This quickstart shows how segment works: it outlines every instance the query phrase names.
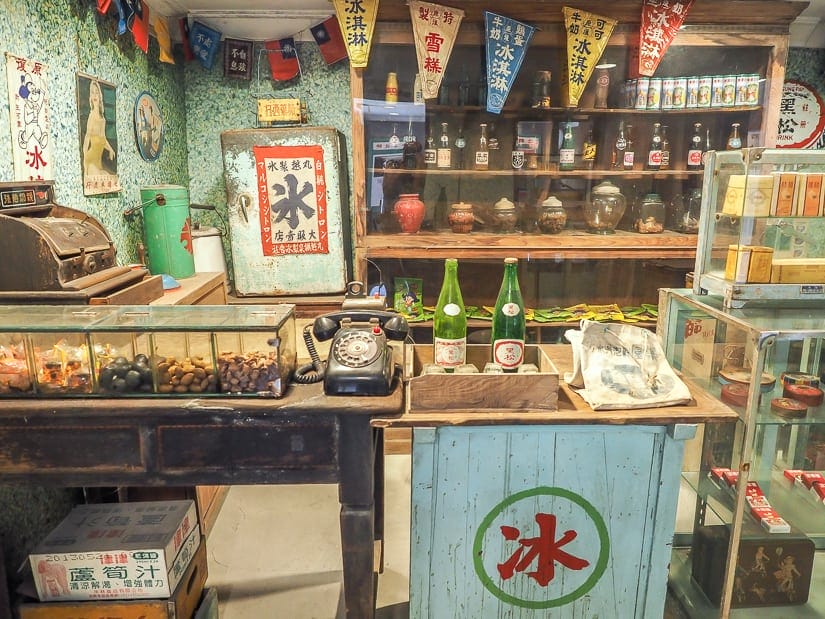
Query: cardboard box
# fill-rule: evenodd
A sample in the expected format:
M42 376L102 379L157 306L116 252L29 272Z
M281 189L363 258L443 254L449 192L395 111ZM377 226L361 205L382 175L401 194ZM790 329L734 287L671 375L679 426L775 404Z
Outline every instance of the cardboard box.
M772 263L770 283L789 283L800 284L821 283L825 282L825 259L822 258L814 259L775 258Z
M715 339L717 320L706 316L686 317L683 332L684 336L681 363L681 371L687 378L709 381L716 373L717 369L715 361Z
M109 599L136 599L170 597L201 541L194 500L82 505L78 506L28 555L39 599L43 601Z
M776 216L790 216L794 215L795 209L795 201L799 174L794 172L773 172L774 180L771 201L770 214Z
M735 217L742 216L768 216L770 212L774 181L774 177L770 175L731 175L729 178L722 209L722 213Z
M732 245L728 247L725 270L725 279L739 283L766 283L772 280L773 249L769 247L749 245Z
M195 554L171 597L165 599L145 600L121 600L31 603L18 604L19 619L186 619L192 616L201 601L201 597L208 576L206 542L202 539ZM31 583L32 592L35 584Z

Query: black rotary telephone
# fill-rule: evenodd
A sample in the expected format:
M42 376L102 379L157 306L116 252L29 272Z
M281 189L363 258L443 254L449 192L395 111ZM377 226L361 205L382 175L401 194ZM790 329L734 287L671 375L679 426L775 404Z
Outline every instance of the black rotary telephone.
M319 342L333 339L325 369L305 328L304 337L313 363L296 370L295 381L301 383L317 382L322 376L324 383L324 392L328 395L388 395L392 390L392 383L395 372L392 350L388 344L388 339L401 341L405 340L409 332L409 327L404 317L390 312L374 310L350 310L323 315L316 318L312 327L312 333Z

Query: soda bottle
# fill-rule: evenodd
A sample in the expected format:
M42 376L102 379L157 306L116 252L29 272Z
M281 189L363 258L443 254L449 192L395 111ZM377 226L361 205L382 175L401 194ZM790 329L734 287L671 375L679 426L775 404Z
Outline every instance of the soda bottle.
M523 363L526 325L523 299L519 288L516 258L509 257L504 259L504 274L500 290L496 301L492 324L492 361L501 365L504 371L514 371Z
M458 263L456 259L449 258L445 260L444 277L435 312L433 329L434 343L434 362L450 371L466 361L466 344L467 322L466 315L457 275Z
M709 127L706 131L706 136L704 148L701 156L702 162L702 168L706 165L707 160L709 151L713 150L711 138L710 131Z
M702 141L701 131L702 127L701 123L697 122L694 125L694 132L689 142L686 166L688 170L699 170L703 168Z
M424 163L426 168L435 168L437 163L437 151L432 129L432 124L430 124L425 143L424 154Z
M455 146L456 158L454 165L457 169L465 169L465 160L466 140L463 131L463 126L459 126L458 134L454 143Z
M666 170L670 169L670 149L669 140L667 136L667 126L663 125L661 128L662 136L662 152L661 163L660 170Z
M494 122L489 125L488 140L488 169L499 169L501 165L501 149L499 140L497 136L496 125Z
M662 152L662 147L661 124L656 121L653 125L653 133L647 159L646 168L649 170L658 170L661 168Z
M594 140L593 130L591 127L588 131L587 137L583 144L583 150L582 159L585 169L593 169L597 155L597 145Z
M573 170L575 161L575 146L573 134L573 125L569 122L566 123L562 142L559 153L559 170Z
M487 170L489 167L489 146L487 134L487 123L481 123L479 139L475 153L474 166L475 170Z
M437 168L442 169L450 169L452 165L452 152L448 132L448 124L445 122L441 122L441 134L437 151Z
M742 148L742 143L741 138L739 132L740 123L732 123L730 133L727 140L726 147L727 150L737 150Z
M628 124L626 128L626 147L624 152L623 169L628 170L633 170L635 161L635 155L634 144L632 136L632 125Z
M611 167L614 169L622 169L624 164L624 155L626 150L627 144L625 132L625 125L623 120L620 121L616 139L614 143L611 160Z

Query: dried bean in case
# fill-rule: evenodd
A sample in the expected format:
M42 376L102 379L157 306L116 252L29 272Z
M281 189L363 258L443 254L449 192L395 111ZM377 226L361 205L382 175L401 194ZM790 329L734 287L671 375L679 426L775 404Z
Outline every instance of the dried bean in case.
M157 363L158 381L158 393L214 393L217 389L217 377L213 368L202 356L186 357L180 360L176 357L170 356Z
M268 392L277 396L281 395L283 390L283 379L277 357L273 352L265 353L255 351L242 354L238 353L226 352L221 353L218 359L218 370L221 386L221 391L231 393L263 393Z

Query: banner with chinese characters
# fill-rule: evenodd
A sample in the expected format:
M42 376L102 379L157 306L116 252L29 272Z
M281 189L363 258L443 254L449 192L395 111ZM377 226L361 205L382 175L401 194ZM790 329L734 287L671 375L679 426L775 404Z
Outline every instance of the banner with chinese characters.
M307 146L253 146L260 207L259 211L262 247L264 256L275 256L305 254L329 254L329 246L327 214L327 194L322 145Z
M436 97L449 60L455 39L461 22L464 16L464 11L431 3L410 0L410 8L412 25L419 70L422 80L422 90L424 99L431 99Z
M568 95L566 104L570 107L576 106L595 67L602 55L609 39L616 24L615 20L570 7L564 6L563 10L567 35L567 62L566 66Z
M640 33L639 66L638 71L641 76L652 76L683 22L694 0L644 0L642 11Z
M248 40L243 40L231 38L224 38L223 50L224 56L224 77L236 78L246 80L251 80L252 70L253 42Z
M510 90L517 76L535 29L531 26L506 17L485 11L486 67L488 82L487 112L499 114L505 103Z
M14 164L14 180L20 181L39 180L51 180L55 178L50 134L49 99L46 77L47 65L7 53L7 78L10 119L12 157Z
M367 66L378 9L379 0L333 0L336 13L346 44L351 67L362 68Z

